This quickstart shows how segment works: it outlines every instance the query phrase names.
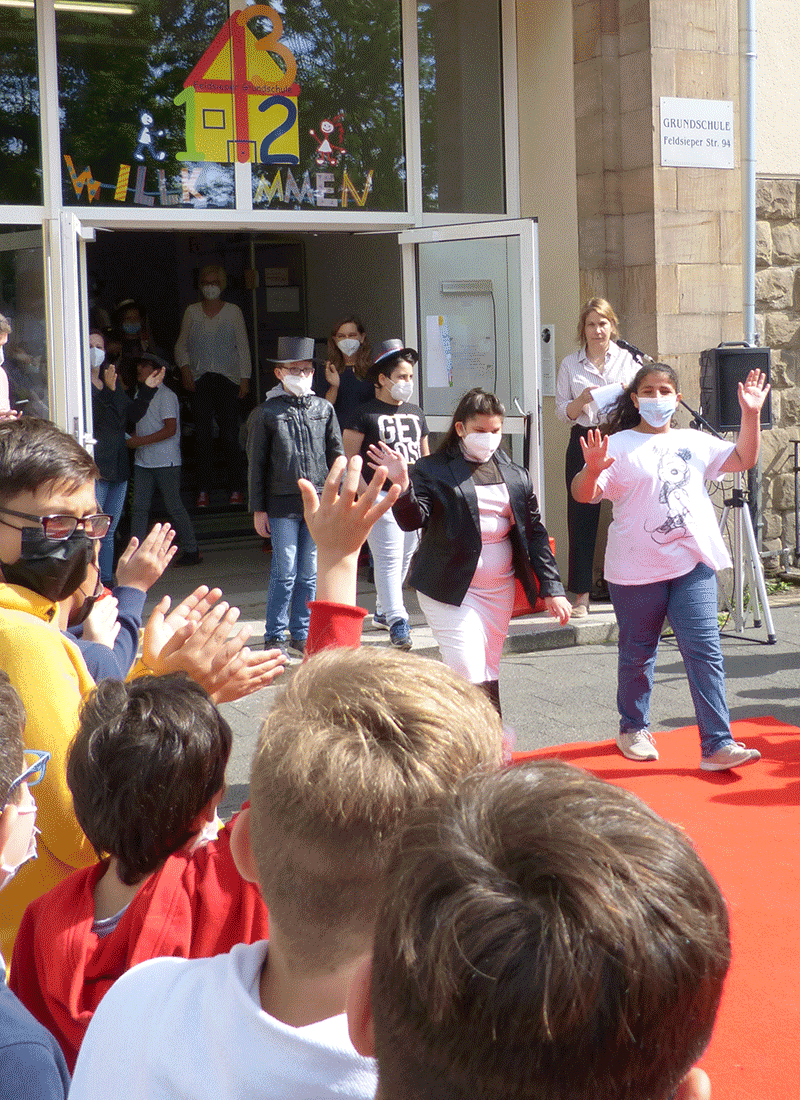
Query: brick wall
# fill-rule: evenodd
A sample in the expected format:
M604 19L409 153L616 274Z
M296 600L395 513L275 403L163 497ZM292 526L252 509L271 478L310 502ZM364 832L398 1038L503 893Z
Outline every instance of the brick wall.
M764 434L762 447L763 509L764 520L763 549L775 553L783 547L794 547L794 486L792 441L800 438L800 180L762 177L757 180L756 305L759 341L772 349L772 387L773 430Z

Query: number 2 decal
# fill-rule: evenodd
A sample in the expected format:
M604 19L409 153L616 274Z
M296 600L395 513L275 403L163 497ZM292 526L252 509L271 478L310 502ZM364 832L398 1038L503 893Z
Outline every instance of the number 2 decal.
M293 154L285 153L273 154L269 152L272 145L283 135L292 129L297 119L297 106L291 99L280 95L273 95L259 103L259 111L263 112L268 111L271 106L281 105L286 111L286 118L282 123L272 129L262 140L259 155L259 163L266 164L284 164L295 165L299 164L299 157Z

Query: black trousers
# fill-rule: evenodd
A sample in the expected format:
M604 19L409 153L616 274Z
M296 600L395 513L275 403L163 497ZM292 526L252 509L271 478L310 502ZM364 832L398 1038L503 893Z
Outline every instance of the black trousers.
M215 372L207 372L195 381L194 408L196 439L196 457L198 473L198 489L207 491L211 488L212 460L213 420L216 419L225 462L225 481L228 492L242 491L244 482L243 474L246 464L239 443L239 387L227 378Z
M578 425L573 425L566 454L565 468L567 495L567 515L569 542L568 590L576 594L591 592L593 583L593 562L600 515L600 503L578 503L571 495L571 482L584 465L583 453L579 441L591 429Z

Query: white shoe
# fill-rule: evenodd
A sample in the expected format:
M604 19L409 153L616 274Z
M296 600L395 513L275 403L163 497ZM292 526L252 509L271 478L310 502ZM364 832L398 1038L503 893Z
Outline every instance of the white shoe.
M616 744L623 755L628 759L640 762L658 760L659 756L653 737L647 728L633 731L621 732L616 735Z
M755 762L761 758L760 752L755 749L748 749L743 743L732 741L725 744L712 755L701 757L700 770L712 771L725 770Z

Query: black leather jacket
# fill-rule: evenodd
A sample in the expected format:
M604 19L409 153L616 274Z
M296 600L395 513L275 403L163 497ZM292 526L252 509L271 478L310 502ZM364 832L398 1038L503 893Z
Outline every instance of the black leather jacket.
M471 468L457 448L446 452L438 452L418 460L411 471L409 488L394 505L394 514L402 530L425 529L412 562L409 577L411 585L424 594L443 603L460 606L472 581L481 551L481 537L477 495L471 475ZM564 591L527 471L511 462L502 451L496 454L501 475L508 488L510 503L515 522L510 532L515 574L519 579L532 606L537 598L536 580L542 597L563 595Z
M330 466L336 457L344 453L340 431L332 405L326 400L315 395L299 397L284 393L267 400L251 419L248 437L249 483L249 507L252 512L269 512L270 496L298 495L298 478L305 478L321 491Z

